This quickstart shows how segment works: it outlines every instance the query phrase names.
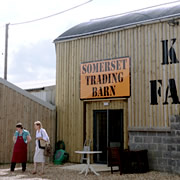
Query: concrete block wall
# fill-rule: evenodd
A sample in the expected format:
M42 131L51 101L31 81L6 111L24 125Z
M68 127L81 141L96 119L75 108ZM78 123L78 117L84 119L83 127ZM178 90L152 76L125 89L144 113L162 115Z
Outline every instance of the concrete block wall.
M155 170L169 172L173 173L180 174L180 116L175 115L170 117L170 130L165 132L157 131L129 131L129 146L130 150L139 150L146 149L148 150L148 154L149 166L151 170Z

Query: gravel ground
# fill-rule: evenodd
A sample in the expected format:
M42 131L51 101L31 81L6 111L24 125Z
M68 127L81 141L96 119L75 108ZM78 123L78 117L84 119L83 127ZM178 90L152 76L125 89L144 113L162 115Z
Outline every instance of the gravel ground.
M20 164L17 164L17 166L14 173L13 171L13 173L9 171L9 169L10 165L0 165L0 180L20 180L18 179L25 180L72 180L81 180L85 179L90 180L106 180L104 179L111 180L180 180L180 176L178 175L153 171L147 172L149 173L139 174L126 174L120 175L119 172L114 172L112 175L111 172L100 172L100 176L96 176L90 172L85 178L84 174L80 174L76 171L70 170L65 170L61 168L65 166L70 165L72 165L68 163L64 165L60 165L48 164L45 167L45 173L44 175L40 175L40 164L39 167L39 171L38 173L34 175L32 174L33 168L33 164L27 164L27 171L23 173L20 168Z

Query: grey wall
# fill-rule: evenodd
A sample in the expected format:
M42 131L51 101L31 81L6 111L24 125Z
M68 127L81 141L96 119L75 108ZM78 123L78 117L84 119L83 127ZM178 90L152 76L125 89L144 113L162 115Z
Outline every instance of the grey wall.
M180 116L171 116L170 121L170 131L164 132L153 131L151 132L145 132L130 131L129 134L129 146L130 150L139 150L146 149L148 150L148 154L149 166L151 170L156 170L163 171L180 174Z
M39 99L43 99L42 100L47 102L53 105L55 105L55 101L56 89L55 90L56 86L54 84L53 86L49 86L41 88L27 89L25 90L27 91L31 94L39 98Z

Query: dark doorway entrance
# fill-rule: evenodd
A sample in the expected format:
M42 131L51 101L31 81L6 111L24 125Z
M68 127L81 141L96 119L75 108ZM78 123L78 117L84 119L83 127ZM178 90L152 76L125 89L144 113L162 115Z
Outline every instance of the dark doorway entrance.
M93 149L96 150L102 151L102 153L100 154L94 155L94 162L97 163L107 163L107 147L119 147L123 149L123 110L121 109L119 110L95 110L93 111L94 119L94 130L93 137L94 145Z

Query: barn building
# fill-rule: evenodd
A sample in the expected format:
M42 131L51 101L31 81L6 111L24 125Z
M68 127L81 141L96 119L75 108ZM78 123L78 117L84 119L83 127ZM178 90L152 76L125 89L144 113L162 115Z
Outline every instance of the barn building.
M52 86L44 86L40 87L32 88L25 89L26 91L40 99L53 105L55 105L55 85L50 85Z
M180 173L180 27L179 23L180 19L180 2L172 3L108 17L92 20L88 22L82 23L66 31L54 40L56 51L57 66L56 83L56 97L58 134L57 139L64 141L72 162L79 162L79 156L73 152L77 150L82 150L84 141L89 139L92 141L90 149L103 151L103 153L94 156L93 161L96 163L107 163L107 146L117 146L125 149L136 150L147 149L150 169Z

